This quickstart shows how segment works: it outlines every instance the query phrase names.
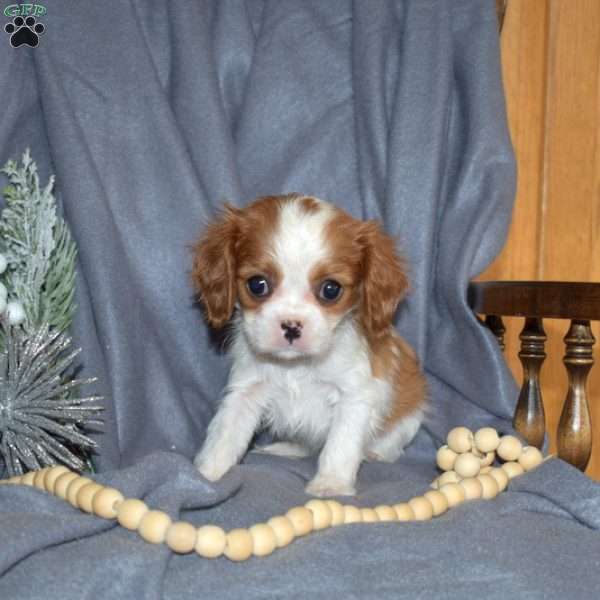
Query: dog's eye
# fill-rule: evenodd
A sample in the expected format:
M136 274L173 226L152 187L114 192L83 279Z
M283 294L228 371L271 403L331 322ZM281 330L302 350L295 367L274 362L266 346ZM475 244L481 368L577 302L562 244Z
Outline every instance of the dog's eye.
M341 295L343 289L340 283L334 280L325 280L321 285L319 291L319 298L326 302L332 302L338 299Z
M258 275L252 277L247 280L247 288L252 295L259 298L267 296L270 292L269 282L264 276Z

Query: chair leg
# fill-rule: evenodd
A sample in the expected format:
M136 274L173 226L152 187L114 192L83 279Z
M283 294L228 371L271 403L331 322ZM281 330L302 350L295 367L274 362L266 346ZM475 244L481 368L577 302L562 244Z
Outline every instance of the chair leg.
M586 391L587 376L594 362L593 355L593 347L595 340L588 320L573 320L564 340L566 345L566 353L563 360L568 373L569 389L565 400L558 427L557 438L558 453L561 458L580 469L584 471L589 461L592 442L591 421Z
M539 378L540 369L546 357L545 344L547 337L543 327L542 318L528 318L525 321L524 327L520 335L521 349L518 355L522 364L524 377L513 421L514 428L524 437L528 444L539 448L543 445L545 430L545 414Z

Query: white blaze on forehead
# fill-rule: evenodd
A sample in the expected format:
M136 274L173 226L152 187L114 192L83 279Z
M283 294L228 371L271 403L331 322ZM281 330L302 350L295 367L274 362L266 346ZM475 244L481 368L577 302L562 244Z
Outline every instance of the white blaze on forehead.
M306 289L308 285L308 276L315 264L329 256L329 251L325 237L325 228L334 215L333 206L318 200L318 210L308 211L302 204L302 198L283 204L279 217L278 227L275 232L272 244L274 258L282 270L284 286L292 285L297 291L299 287Z

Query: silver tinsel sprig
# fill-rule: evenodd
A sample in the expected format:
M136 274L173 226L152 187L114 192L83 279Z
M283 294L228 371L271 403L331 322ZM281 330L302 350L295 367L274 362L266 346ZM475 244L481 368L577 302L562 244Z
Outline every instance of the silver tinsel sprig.
M5 464L5 469L11 476L60 462L77 471L83 470L87 465L79 455L94 449L96 445L95 441L83 433L85 427L102 424L97 418L103 407L98 403L102 398L98 396L81 397L76 393L82 385L93 383L95 379L77 380L66 376L80 350L72 350L70 338L44 324L32 334L26 335L21 328L12 327L3 322L1 326L4 331L5 346L0 352L0 454Z

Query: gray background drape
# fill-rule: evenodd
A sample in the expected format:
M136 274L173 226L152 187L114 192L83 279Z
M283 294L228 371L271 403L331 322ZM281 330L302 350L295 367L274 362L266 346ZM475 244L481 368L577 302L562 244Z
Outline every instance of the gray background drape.
M249 525L306 500L302 488L314 469L314 458L296 462L252 455L216 486L202 481L191 465L225 383L229 362L211 340L189 282L190 246L224 199L241 206L258 195L296 191L329 199L358 217L380 219L409 259L412 290L397 317L397 327L416 348L428 377L430 408L426 424L407 457L395 465L367 465L360 471L356 504L391 503L423 491L433 476L433 450L451 426L491 424L508 431L517 391L495 341L465 303L467 283L490 263L505 241L514 196L515 168L505 120L494 3L486 0L311 1L225 0L204 2L113 0L101 2L55 2L41 19L47 28L37 49L11 48L5 38L0 67L3 113L0 130L0 159L16 158L28 145L44 174L55 173L61 203L79 248L78 311L73 335L83 350L83 374L100 378L95 389L105 397L105 425L96 462L103 479L170 512L198 523L208 521L228 526ZM537 598L537 588L553 594L581 571L569 598L599 578L575 560L556 558L558 540L577 539L581 549L598 552L598 489L566 465L553 460L496 502L466 505L431 524L352 526L301 540L270 558L241 565L170 555L166 549L147 546L130 533L74 511L68 505L30 489L0 487L2 537L0 597L235 597L326 597L338 592L347 597L457 597L482 581L491 599L512 592ZM577 501L557 480L569 482L580 491Z

